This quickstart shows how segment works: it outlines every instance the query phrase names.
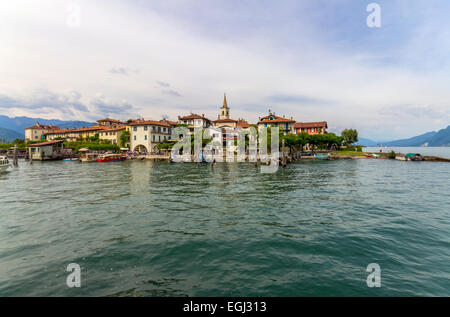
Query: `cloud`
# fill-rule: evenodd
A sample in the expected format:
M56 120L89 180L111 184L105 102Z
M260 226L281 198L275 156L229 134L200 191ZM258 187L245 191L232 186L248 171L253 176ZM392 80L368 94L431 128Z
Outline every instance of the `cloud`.
M136 112L135 106L125 100L118 101L114 101L108 100L103 94L99 94L92 99L89 104L93 108L93 112L101 116L112 116L116 118L123 119L127 119L133 117L135 118L139 116Z
M392 118L407 120L416 119L422 120L426 119L435 120L450 119L449 107L444 105L437 105L433 104L427 105L422 105L406 104L404 105L396 105L382 108L379 112L380 115L385 116Z
M170 90L163 90L161 91L163 94L177 97L181 97L182 95L178 92L174 90L168 89Z
M159 86L169 88L170 86L170 84L165 82L159 81L157 81L157 83Z
M97 119L100 117L113 116L118 118L127 119L131 117L138 118L137 110L134 105L125 100L113 101L107 98L102 94L97 94L93 97L84 101L80 92L76 91L71 91L64 93L58 93L50 91L46 89L38 89L25 96L14 96L0 95L0 109L6 110L10 115L14 116L19 114L24 115L30 115L40 117L44 117L64 119L78 119L87 118L90 120Z
M24 96L6 96L4 95L0 96L0 108L11 109L10 108L31 110L35 112L43 111L42 112L56 111L62 114L70 116L75 116L77 112L89 112L88 108L81 102L81 94L77 91L70 91L66 93L57 93L44 89L36 89L29 94Z
M320 98L311 97L296 95L287 95L279 94L277 95L272 95L265 98L267 102L274 103L286 103L307 104L328 104L331 102Z
M112 74L128 76L129 75L132 73L136 73L140 72L136 69L133 69L121 67L116 67L109 69L109 71L108 72Z

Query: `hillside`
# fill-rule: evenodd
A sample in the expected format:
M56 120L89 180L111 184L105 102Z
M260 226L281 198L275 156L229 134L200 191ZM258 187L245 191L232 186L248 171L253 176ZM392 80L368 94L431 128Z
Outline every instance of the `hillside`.
M426 146L435 147L446 146L450 146L450 125L448 127L437 132L433 131L434 132L428 132L424 134L407 139L397 140L383 143L384 146L394 146L407 147Z
M16 131L0 127L0 143L3 143L4 141L9 142L11 142L15 140L16 139L23 139L24 137L24 133L19 133Z
M14 131L22 135L22 139L24 134L24 130L26 127L33 126L37 121L41 124L50 125L55 125L61 128L78 128L91 126L94 123L83 121L66 121L54 119L49 120L40 118L20 117L16 117L12 118L5 116L0 115L0 127L6 129Z

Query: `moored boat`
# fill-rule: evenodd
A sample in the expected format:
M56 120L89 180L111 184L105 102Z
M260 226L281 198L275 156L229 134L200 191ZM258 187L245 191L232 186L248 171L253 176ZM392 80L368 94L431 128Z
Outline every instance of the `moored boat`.
M63 159L62 161L67 161L65 162L70 161L77 161L80 159L76 158L65 158L67 159Z
M328 153L315 153L314 156L315 159L324 160L329 160L330 158L330 154Z
M126 157L120 154L104 154L106 155L101 155L101 156L97 158L97 162L116 162L123 161L127 158Z
M86 163L93 162L97 162L98 156L100 156L96 153L83 153L80 157L81 162Z
M424 161L424 158L418 153L407 153L405 156L406 160L411 161Z
M369 158L380 158L380 155L379 154L371 153L365 153L364 155Z
M11 165L11 163L9 161L7 156L0 156L0 172L5 172Z

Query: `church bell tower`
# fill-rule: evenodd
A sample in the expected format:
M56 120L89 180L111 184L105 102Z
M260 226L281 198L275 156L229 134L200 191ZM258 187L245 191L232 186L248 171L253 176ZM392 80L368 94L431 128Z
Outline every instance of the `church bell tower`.
M226 96L224 93L224 96L223 105L220 110L219 119L229 119L229 108L227 104Z

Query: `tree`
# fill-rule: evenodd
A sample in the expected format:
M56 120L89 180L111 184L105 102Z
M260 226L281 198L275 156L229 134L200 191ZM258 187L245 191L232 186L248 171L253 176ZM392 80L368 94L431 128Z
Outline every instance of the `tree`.
M341 135L347 145L351 145L354 143L358 142L358 133L356 129L346 129L342 131Z
M121 134L120 139L120 141L121 147L125 147L126 145L130 140L130 133L129 131L125 131Z

